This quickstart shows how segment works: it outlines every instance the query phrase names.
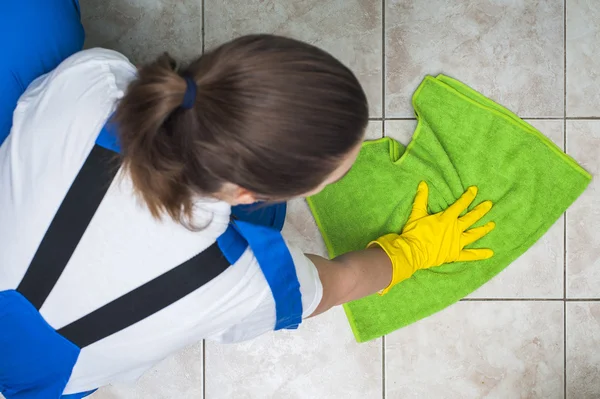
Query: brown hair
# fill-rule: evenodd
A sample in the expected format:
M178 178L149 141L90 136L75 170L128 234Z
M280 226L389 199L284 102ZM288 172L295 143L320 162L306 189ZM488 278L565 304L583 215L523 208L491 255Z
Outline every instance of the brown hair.
M296 40L270 35L254 35L239 38L206 53L182 71L167 54L140 69L138 77L129 87L116 112L124 164L137 191L156 218L165 213L179 221L192 216L194 196L211 196L218 192L224 183L234 183L265 199L280 200L303 194L317 187L337 168L344 156L362 140L368 117L368 107L365 94L353 73L328 53L313 46ZM191 77L198 87L195 105L188 110L181 107L186 89L185 76Z

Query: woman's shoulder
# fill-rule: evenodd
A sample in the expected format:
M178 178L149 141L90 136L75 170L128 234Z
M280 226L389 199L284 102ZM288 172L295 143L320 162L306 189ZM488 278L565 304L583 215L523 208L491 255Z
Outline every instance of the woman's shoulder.
M79 52L66 59L57 68L33 81L21 97L13 116L13 128L10 135L17 135L23 140L34 140L40 144L46 141L48 145L54 147L74 141L81 145L63 147L87 154L102 127L113 112L118 101L124 94L129 84L136 76L136 69L123 55L111 50L96 48Z
M121 62L125 63L135 70L135 68L126 56L114 50L97 47L79 51L67 58L60 64L58 68L65 65L73 64L92 61L111 62Z
M117 89L124 91L130 82L136 77L137 69L129 60L126 56L116 51L102 48L91 48L74 54L66 59L51 73L55 76L63 74L72 74L80 76L86 81L92 81L92 78L103 75L115 80L113 82Z
M53 70L46 74L39 77L31 83L19 101L18 110L28 103L51 96L58 97L67 102L90 98L86 93L91 94L101 89L107 97L121 97L129 84L136 76L136 69L125 56L115 51L101 48L95 48L78 52L67 58ZM96 96L99 101L104 98Z
M46 74L50 76L56 76L67 73L80 73L84 72L88 74L96 74L109 73L129 76L131 79L135 77L137 69L129 60L125 55L113 50L102 48L92 48L77 52L64 60L52 71Z

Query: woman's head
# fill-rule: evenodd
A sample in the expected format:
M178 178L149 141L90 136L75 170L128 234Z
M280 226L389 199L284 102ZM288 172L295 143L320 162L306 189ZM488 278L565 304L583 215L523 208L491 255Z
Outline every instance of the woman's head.
M116 112L124 164L136 189L156 217L166 213L177 220L191 215L194 199L198 196L214 197L233 203L250 203L258 200L277 201L314 193L341 177L350 167L356 156L368 119L368 106L364 92L352 72L329 54L313 46L291 39L268 35L240 37L204 55L183 70L179 70L173 60L167 55L140 69L138 78L129 87ZM187 86L185 77L190 77L196 85L196 100L191 108L181 107Z

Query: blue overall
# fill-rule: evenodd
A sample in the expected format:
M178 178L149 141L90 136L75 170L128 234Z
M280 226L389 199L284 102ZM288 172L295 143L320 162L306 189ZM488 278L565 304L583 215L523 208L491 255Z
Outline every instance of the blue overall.
M39 76L50 71L66 58L82 48L84 35L79 16L79 6L76 0L13 0L2 3L0 27L0 52L11 56L4 57L0 66L0 146L9 134L12 122L12 115L19 97L30 83ZM54 398L77 399L90 395L93 391L62 396L81 349L52 328L42 317L35 306L17 290L0 291L0 392L8 399L47 399ZM285 218L285 204L271 206L253 205L232 208L232 221L223 235L217 239L218 247L232 266L249 246L253 252L273 293L276 311L275 330L297 328L302 320L302 308L300 288L292 258L280 232ZM119 151L115 133L108 124L102 130L96 142L97 146L114 151Z

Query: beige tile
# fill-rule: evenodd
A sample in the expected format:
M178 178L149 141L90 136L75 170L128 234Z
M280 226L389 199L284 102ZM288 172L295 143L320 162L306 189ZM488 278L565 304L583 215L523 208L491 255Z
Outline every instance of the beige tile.
M566 341L567 355L566 369L567 373L567 399L596 399L600 397L600 302L568 302L566 324L567 337Z
M318 317L305 321L298 331L284 332L276 332L245 343L234 345L221 345L206 341L206 398L214 399L225 398L247 399L251 398L264 399L287 399L382 398L382 389L381 341L377 340L364 344L357 344L353 337L342 309L338 307Z
M600 116L600 59L598 55L600 51L600 5L597 0L567 0L567 27L566 34L567 86L566 90L567 98L567 116L577 116L581 117L594 116Z
M563 50L563 2L554 0L530 1L503 1L485 0L472 2L466 1L433 0L429 1L411 0L387 0L385 13L386 35L386 117L412 117L413 113L410 101L412 94L425 75L443 73L460 80L524 117L563 116L564 57Z
M598 179L600 172L600 159L599 155L600 143L600 121L567 121L567 152L573 157L594 177L589 187L567 212L567 297L572 298L600 298L600 183Z
M527 122L537 129L542 133L552 140L556 145L562 149L564 149L564 120L529 120L525 119Z
M370 121L366 129L365 140L374 140L379 139L383 137L383 122L379 121Z
M202 11L201 0L154 0L150 1L140 0L80 0L83 24L86 31L86 47L103 47L113 49L121 52L137 64L151 61L159 55L166 51L181 61L188 61L200 56L202 52Z
M386 386L388 399L427 398L461 399L466 398L525 398L554 399L563 398L563 303L530 301L518 302L487 301L483 302L461 302L431 317L393 333L386 338Z
M389 120L385 122L385 137L391 137L405 146L409 146L408 145L412 139L412 137L417 125L417 120Z
M97 399L161 399L166 398L197 399L202 398L203 388L202 343L200 342L166 359L147 372L134 384L118 384L101 389L90 398Z
M304 199L296 199L288 202L288 209L284 226L282 233L286 240L292 245L303 250L306 253L316 254L328 258L326 247L308 205Z
M308 0L301 1L289 0L231 0L227 1L208 1L205 5L206 19L205 38L208 49L233 38L250 33L271 33L289 36L309 42L330 52L353 70L363 85L368 96L373 116L381 116L382 78L382 13L380 0L336 0L330 1Z

